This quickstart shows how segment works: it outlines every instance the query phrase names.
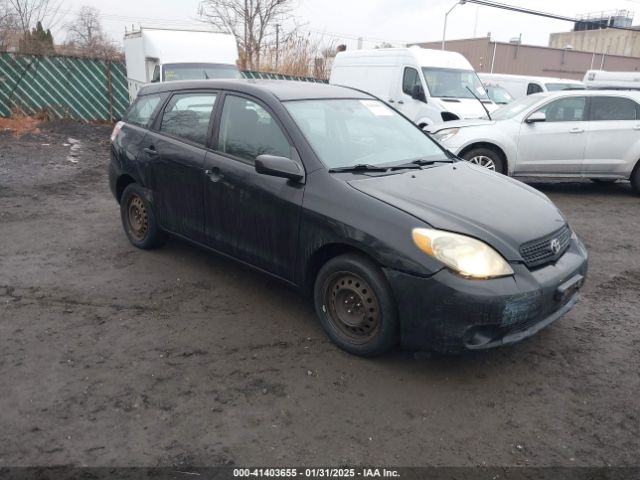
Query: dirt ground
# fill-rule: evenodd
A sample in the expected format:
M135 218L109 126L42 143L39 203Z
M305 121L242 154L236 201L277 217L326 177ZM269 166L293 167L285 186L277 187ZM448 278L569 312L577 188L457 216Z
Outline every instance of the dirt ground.
M0 132L0 466L69 464L95 466L220 465L385 465L400 466L451 465L638 465L640 448L640 197L634 196L628 184L601 186L585 182L533 183L557 203L591 251L590 276L578 306L560 321L519 345L455 357L419 357L400 351L370 361L340 352L324 335L307 300L273 280L176 240L151 253L134 249L121 230L118 206L107 189L108 128L70 123L40 125L39 132L20 137Z

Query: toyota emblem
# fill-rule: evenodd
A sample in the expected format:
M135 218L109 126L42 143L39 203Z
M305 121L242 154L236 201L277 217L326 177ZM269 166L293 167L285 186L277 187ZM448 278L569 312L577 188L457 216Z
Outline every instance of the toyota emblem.
M554 255L559 253L561 249L561 244L559 240L560 239L554 238L550 243L549 247L551 251Z

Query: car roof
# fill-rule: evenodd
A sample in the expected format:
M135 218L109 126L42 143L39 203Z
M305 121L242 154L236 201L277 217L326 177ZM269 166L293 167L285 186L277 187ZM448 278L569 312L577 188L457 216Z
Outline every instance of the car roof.
M258 96L266 94L271 94L281 101L312 99L338 99L342 98L371 99L370 95L355 89L322 83L301 81L281 80L220 80L213 79L207 80L176 81L148 84L141 89L139 95L146 95L154 93L204 89L219 89L236 91Z
M604 90L596 89L577 89L573 90L569 90L561 90L550 92L542 92L530 95L540 99L545 98L551 98L563 96L600 96L604 95L609 96L623 96L632 97L640 102L640 91L635 90L613 89Z

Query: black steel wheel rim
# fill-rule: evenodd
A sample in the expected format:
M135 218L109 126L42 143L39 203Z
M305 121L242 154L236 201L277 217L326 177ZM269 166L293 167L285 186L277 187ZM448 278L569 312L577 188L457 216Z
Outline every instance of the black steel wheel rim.
M148 214L143 200L137 195L132 195L128 201L127 216L128 225L132 236L137 240L144 240L148 232L149 225L148 224Z
M336 272L327 279L324 286L324 305L326 309L325 313L336 331L351 343L366 343L377 335L381 322L381 314L377 297L368 283L359 276L351 272Z

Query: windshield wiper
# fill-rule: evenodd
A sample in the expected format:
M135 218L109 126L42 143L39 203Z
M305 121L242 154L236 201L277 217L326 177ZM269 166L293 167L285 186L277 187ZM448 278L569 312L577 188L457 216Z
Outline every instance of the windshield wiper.
M329 173L344 172L355 172L362 171L381 172L385 172L389 170L389 167L384 167L367 164L357 164L350 166L339 167L328 169Z
M477 95L474 94L474 93L469 86L466 86L466 88L471 94L481 105L483 109L484 109L489 120L492 120L489 110L486 108L484 104Z
M395 165L389 167L393 170L402 169L413 168L418 169L424 166L428 166L433 165L436 163L449 163L451 162L450 158L446 159L431 160L423 159L416 159L412 161Z

